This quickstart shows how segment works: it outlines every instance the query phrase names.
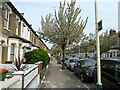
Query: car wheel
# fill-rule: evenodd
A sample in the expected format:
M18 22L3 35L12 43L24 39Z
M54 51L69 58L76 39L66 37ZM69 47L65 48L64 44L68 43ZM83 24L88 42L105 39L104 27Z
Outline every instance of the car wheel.
M68 66L68 69L70 69L70 66Z
M81 74L81 79L84 83L85 79L85 78L83 74Z
M66 64L65 62L65 66L68 66Z
M97 75L95 70L94 72L94 79L95 85L97 82Z
M74 69L74 74L77 75L76 71Z
M68 70L68 66L66 64L66 66Z

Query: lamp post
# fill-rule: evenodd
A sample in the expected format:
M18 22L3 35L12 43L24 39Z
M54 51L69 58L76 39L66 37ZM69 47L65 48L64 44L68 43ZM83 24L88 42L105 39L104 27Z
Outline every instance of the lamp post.
M95 18L96 32L96 40L97 54L97 80L96 87L97 85L97 90L102 90L101 76L101 72L100 59L100 48L99 37L98 24L98 19L97 6L97 0L95 0Z

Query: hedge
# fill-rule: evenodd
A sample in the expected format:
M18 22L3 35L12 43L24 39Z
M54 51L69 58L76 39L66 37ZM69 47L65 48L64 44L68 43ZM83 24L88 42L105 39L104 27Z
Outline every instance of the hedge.
M24 58L26 58L26 60L25 64L35 64L36 62L43 61L43 68L46 67L50 60L50 57L49 57L47 52L41 49L36 50L38 49L25 53Z

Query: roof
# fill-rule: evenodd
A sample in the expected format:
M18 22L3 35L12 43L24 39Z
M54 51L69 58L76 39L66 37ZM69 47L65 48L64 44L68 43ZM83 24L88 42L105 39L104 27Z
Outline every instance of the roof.
M50 51L50 50L43 41L39 38L39 39L46 47L49 51Z
M8 36L9 38L13 38L21 40L25 43L29 43L32 44L33 48L34 47L40 48L40 47L33 44L29 41L16 35L14 34L9 34Z
M24 49L25 48L31 50L31 48L26 46L21 47Z
M15 38L21 40L26 43L31 43L31 42L25 39L20 37L20 36L14 34L10 34L9 33L8 38Z
M34 47L40 48L40 47L33 44L31 45Z
M111 48L111 50L114 49L119 49L120 51L120 47L115 46Z

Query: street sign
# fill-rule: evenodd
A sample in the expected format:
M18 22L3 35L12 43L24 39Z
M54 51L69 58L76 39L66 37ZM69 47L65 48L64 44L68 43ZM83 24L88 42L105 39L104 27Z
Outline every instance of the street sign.
M101 19L98 23L98 31L101 31L102 29L102 21Z

